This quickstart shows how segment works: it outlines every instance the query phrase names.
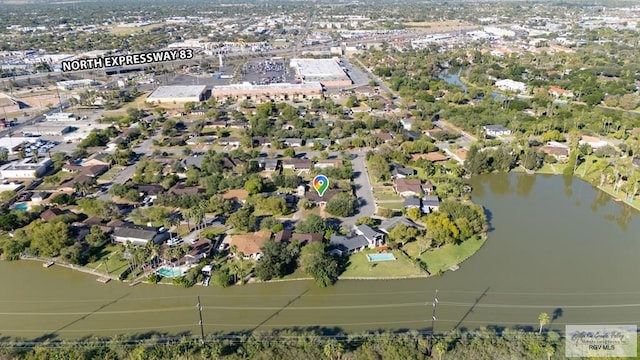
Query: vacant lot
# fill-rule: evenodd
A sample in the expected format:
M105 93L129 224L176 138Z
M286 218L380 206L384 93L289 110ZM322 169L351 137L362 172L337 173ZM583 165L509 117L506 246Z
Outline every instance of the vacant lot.
M420 276L425 274L416 266L412 263L403 255L396 251L392 251L397 260L389 261L369 262L366 256L368 254L377 253L372 249L350 255L349 264L345 272L340 275L341 278L356 277L377 277L381 278L388 277Z
M442 21L438 22L408 22L404 23L405 26L418 29L423 30L427 32L441 32L455 30L465 29L474 27L473 25L468 23L457 21Z

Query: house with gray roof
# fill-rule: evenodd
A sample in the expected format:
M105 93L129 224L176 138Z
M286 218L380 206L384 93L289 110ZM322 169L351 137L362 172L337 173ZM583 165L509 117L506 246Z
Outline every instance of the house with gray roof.
M437 211L439 209L440 201L438 197L434 195L425 195L423 199L422 200L422 211L425 213L429 213L433 211Z
M368 243L368 247L371 248L382 245L384 237L384 234L373 229L365 224L361 224L355 228L355 232L359 235L364 236Z
M397 216L385 220L380 224L379 229L383 232L388 234L392 229L399 225L404 225L408 227L416 227L414 228L424 229L424 226L417 224L409 219L403 216Z
M416 208L420 209L422 206L421 200L419 198L415 197L409 197L405 199L403 203L403 206L405 209Z
M152 227L136 226L132 224L125 224L122 226L116 227L113 232L112 237L115 242L126 244L124 243L130 242L136 245L146 245L149 241L159 245L169 237L169 233L165 231L159 233L158 229Z
M350 237L341 235L332 234L330 240L330 244L332 248L330 253L335 254L342 256L347 256L357 252L361 251L368 247L369 243L365 237L361 235L354 236Z

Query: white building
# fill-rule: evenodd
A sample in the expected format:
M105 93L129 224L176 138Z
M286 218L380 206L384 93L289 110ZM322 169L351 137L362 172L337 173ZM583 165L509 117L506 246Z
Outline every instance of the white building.
M36 161L33 157L29 157L22 160L8 163L0 167L0 175L4 178L8 178L12 179L17 178L39 178L45 174L53 163L51 159L47 157L40 158Z
M90 88L94 86L99 85L99 82L89 79L79 79L81 80L76 80L60 81L56 83L57 87L62 90L66 90L68 91L78 89Z
M205 100L206 85L185 85L183 86L175 85L173 86L160 86L148 96L146 102L169 103L178 102L182 103L189 102L199 102Z
M45 117L47 121L75 121L77 120L73 113L65 113L59 112L61 113L57 113L47 114Z
M509 79L502 79L504 80L499 80L495 82L495 86L499 88L501 90L507 90L522 93L526 91L526 84L521 82L516 81Z
M514 31L500 28L491 26L490 26L483 28L484 32L485 32L498 37L511 37L515 36L515 32Z

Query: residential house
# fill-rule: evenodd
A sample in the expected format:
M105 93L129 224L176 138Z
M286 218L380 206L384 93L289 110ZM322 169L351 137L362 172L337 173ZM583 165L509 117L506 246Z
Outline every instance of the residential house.
M132 224L126 224L115 228L112 234L112 237L115 242L124 243L130 242L137 245L145 245L150 242L157 244L160 244L169 237L169 233L165 231L159 232L157 228L141 226L136 226Z
M218 144L224 146L229 146L238 147L242 144L241 143L240 139L233 137L226 137L218 139Z
M40 214L40 218L44 221L47 222L67 213L67 212L64 211L58 208L53 207L55 208L51 208L44 211Z
M139 184L134 186L134 189L137 190L142 197L148 197L153 200L156 200L158 195L162 193L164 193L164 189L162 185L156 184Z
M322 159L318 161L314 164L314 168L320 169L333 168L340 168L344 165L343 164L342 160L338 159Z
M347 256L352 254L363 250L369 246L369 243L365 237L361 235L354 236L350 237L334 234L332 234L330 240L330 244L332 247L331 253L336 254L342 256Z
M306 191L304 195L305 199L309 200L312 203L317 206L326 205L327 202L336 195L340 193L345 192L341 189L327 189L324 193L322 197L315 191Z
M438 197L434 195L426 195L422 200L422 212L425 213L429 213L433 211L437 211L439 209L440 201Z
M375 133L374 136L380 139L385 143L392 141L394 137L393 136L392 134L384 132L378 132L380 133Z
M186 186L183 184L175 184L173 187L168 190L168 193L175 195L181 196L184 195L194 195L201 194L205 192L205 190L206 189L195 186Z
M104 223L102 219L96 216L92 216L79 223L81 225L90 228L93 226L97 226L102 232L107 233L111 233L114 229L114 228L105 223Z
M403 167L402 165L397 164L393 164L392 167L392 179L399 179L408 177L416 174L416 171L412 168Z
M303 246L307 245L313 242L323 242L323 234L317 233L294 233L290 230L282 230L274 235L274 241L279 242L290 242L294 241L299 243Z
M82 161L81 165L84 167L88 167L96 165L100 165L110 167L111 163L108 159L108 154L100 152L93 154Z
M331 146L332 142L330 139L316 138L312 139L309 139L305 141L305 144L310 147L313 147L316 143L320 143L324 148Z
M364 236L368 243L368 248L374 248L383 244L384 234L373 229L365 224L361 224L363 225L358 225L355 229L355 233L359 235Z
M558 160L563 160L568 158L570 150L568 146L566 145L554 142L550 142L550 143L540 148L541 151L546 154L552 156Z
M484 130L486 135L491 137L502 136L507 136L511 135L511 130L501 125L485 125L487 126L483 126L483 130Z
M261 169L268 171L275 171L278 169L279 161L278 159L266 158L261 158L258 162Z
M416 208L420 210L422 206L421 199L417 197L412 196L405 199L403 203L403 207L406 209Z
M253 146L256 147L271 147L273 143L271 139L272 138L264 137L254 137L253 140Z
M180 263L191 264L196 264L200 262L200 260L208 257L213 249L213 245L211 240L207 239L201 239L190 245L190 249L183 257L180 261Z
M580 141L579 142L580 146L585 144L589 145L594 149L600 148L605 146L610 145L607 141L603 140L598 137L590 136L585 136L582 136Z
M206 121L204 125L204 129L219 129L226 128L227 126L227 122L225 121Z
M299 138L285 138L284 141L284 145L287 147L301 147L303 144L303 140Z
M282 168L285 169L291 169L295 171L309 171L312 167L312 162L310 159L302 158L289 158L291 159L286 159L282 160Z
M322 243L324 241L324 237L323 234L317 233L293 233L291 237L292 241L300 243L301 246L303 246L316 242Z
M402 178L396 180L394 186L396 193L403 197L421 196L423 191L421 181L418 179L412 179Z
M550 86L549 89L549 93L553 96L557 98L564 97L571 98L574 96L572 92L570 90L566 90L556 86Z
M262 257L262 251L261 249L267 241L271 239L271 232L267 230L261 230L261 231L245 234L233 235L229 244L233 250L235 246L235 256L242 256L246 259L252 259L257 260Z
M379 229L383 232L388 234L392 229L401 224L409 227L413 227L421 229L424 229L424 226L415 223L411 220L403 216L397 216L385 220L380 224Z

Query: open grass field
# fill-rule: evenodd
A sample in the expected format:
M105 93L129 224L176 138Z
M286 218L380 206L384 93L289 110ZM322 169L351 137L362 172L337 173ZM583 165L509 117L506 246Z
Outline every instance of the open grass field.
M377 277L381 278L388 277L411 277L424 275L421 269L412 263L403 255L398 251L392 251L397 260L390 261L369 262L366 256L368 254L377 253L372 248L367 250L351 255L349 259L349 264L344 273L340 275L341 278L356 277Z
M397 195L394 191L392 187L376 186L373 189L374 198L379 201L402 201L401 197Z
M403 206L403 202L401 201L397 201L399 202L383 202L378 204L378 207L383 208L394 210L402 210Z
M117 35L125 36L137 33L146 32L152 29L157 28L162 26L162 24L152 24L150 25L138 27L131 27L117 26L110 29L109 28L110 33Z
M419 257L427 264L427 269L431 274L435 274L441 271L446 271L452 266L460 263L478 251L485 241L485 238L479 239L472 238L459 245L454 245L448 244L436 249L427 251ZM413 242L406 245L404 248L410 256L415 256L418 254L419 250L417 242Z
M123 258L123 254L120 250L119 245L109 244L102 251L102 256L96 261L85 265L85 267L96 271L111 275L119 276L129 265L128 261Z

